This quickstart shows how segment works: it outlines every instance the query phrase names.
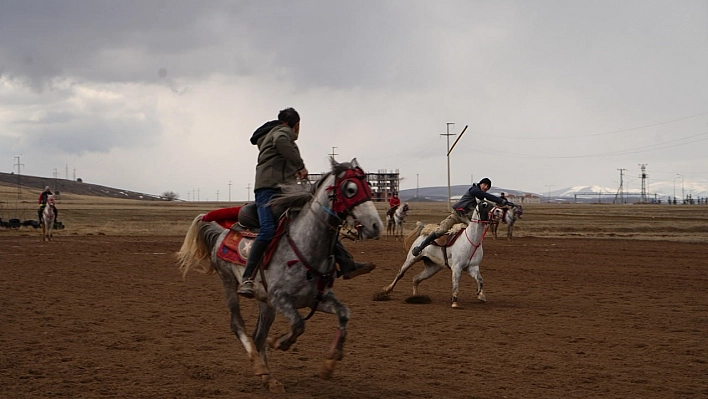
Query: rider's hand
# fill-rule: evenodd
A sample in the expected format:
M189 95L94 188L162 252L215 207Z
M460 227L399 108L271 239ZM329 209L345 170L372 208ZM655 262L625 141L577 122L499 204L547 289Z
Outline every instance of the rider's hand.
M308 179L307 178L309 173L307 169L304 166L302 169L297 172L296 173L296 178L302 180Z

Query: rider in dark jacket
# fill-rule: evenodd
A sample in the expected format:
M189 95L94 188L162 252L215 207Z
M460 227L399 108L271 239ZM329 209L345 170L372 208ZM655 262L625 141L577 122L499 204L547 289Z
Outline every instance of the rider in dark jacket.
M255 297L254 280L257 267L275 234L276 224L269 203L272 197L280 193L279 185L295 183L299 179L307 179L308 172L300 155L299 149L295 142L299 138L300 116L292 107L280 111L277 121L271 121L264 124L255 131L251 139L251 143L258 146L259 152L254 190L260 226L259 232L252 244L247 260L242 282L238 289L236 294L249 298ZM372 271L376 266L372 263L365 263L355 262L352 256L338 240L334 249L335 260L340 267L339 271L345 280Z
M508 201L486 192L491 188L491 180L488 178L484 178L477 184L473 184L467 192L462 196L458 202L454 204L452 213L445 219L440 224L438 229L428 235L420 245L413 248L412 254L418 257L424 248L437 238L443 235L454 225L458 223L468 224L470 221L468 214L477 206L478 201L487 200L504 206Z

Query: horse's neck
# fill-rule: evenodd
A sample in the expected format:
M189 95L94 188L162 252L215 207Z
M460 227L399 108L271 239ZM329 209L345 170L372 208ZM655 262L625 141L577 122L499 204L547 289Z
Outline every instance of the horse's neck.
M485 231L487 225L486 225L479 220L479 215L477 211L475 211L472 216L471 222L468 225L465 231L468 237L476 243L481 238Z
M310 247L316 247L326 243L330 245L336 237L337 229L336 223L331 213L331 201L325 187L331 186L332 182L327 181L322 184L320 189L316 192L312 200L310 200L304 211L300 213L296 219L291 222L290 231L290 235L295 239L302 242L302 245Z
M511 224L515 219L516 215L515 213L517 209L515 208L511 208L509 209L508 209L505 215L505 217L507 224Z

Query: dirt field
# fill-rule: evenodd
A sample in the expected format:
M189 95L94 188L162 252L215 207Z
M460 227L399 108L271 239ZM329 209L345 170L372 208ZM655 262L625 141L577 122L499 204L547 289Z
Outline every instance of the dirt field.
M285 384L286 395L265 392L251 370L243 348L230 331L219 278L192 273L183 281L172 256L179 247L189 221L203 208L216 208L207 204L178 204L162 207L132 203L124 206L65 201L62 208L67 229L57 233L53 242L42 244L38 230L0 231L0 313L3 326L0 336L0 397L12 398L462 398L708 398L708 262L706 258L708 207L529 205L512 241L487 239L482 267L488 303L476 303L474 279L463 275L460 309L450 309L450 272L443 271L420 286L433 302L416 306L403 301L411 292L411 279L423 266L414 267L396 288L390 301L373 302L373 294L392 280L405 256L400 242L390 239L346 244L360 261L375 261L378 267L372 274L334 284L338 296L353 311L345 354L330 382L315 376L336 330L334 316L319 314L307 323L307 331L289 352L270 352L273 375ZM406 228L411 228L415 220L439 221L446 212L438 205L415 206ZM245 312L252 328L256 306L249 302ZM272 334L284 333L286 327L279 317Z

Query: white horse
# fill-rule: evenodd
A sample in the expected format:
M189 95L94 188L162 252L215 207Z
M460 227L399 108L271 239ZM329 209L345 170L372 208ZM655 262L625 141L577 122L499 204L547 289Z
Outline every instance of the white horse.
M433 276L444 267L451 269L452 273L452 308L458 308L459 280L463 271L467 271L477 282L477 299L486 303L486 297L483 290L483 281L479 268L483 255L482 243L489 226L489 215L492 205L483 200L475 209L472 216L471 223L464 229L451 236L447 235L440 238L423 249L420 255L416 256L412 255L412 249L423 241L427 234L421 234L424 226L418 221L418 228L413 231L406 237L405 244L409 248L406 260L391 284L383 288L383 294L390 294L399 280L403 277L406 271L421 259L425 266L424 270L413 278L413 296L419 296L418 286L423 281ZM438 240L447 240L452 243L439 244ZM415 240L411 245L407 245L413 237Z
M513 234L513 229L517 219L521 218L523 211L523 207L514 205L513 204L506 207L506 210L501 207L495 206L490 214L491 220L490 224L493 235L496 240L497 236L497 232L500 222L503 221L507 226L507 239L511 241Z
M387 221L387 235L392 235L397 238L399 237L403 238L403 224L409 210L409 207L407 203L404 204L395 208L395 211L389 210L386 217Z
M47 202L44 208L43 207L42 217L43 241L51 241L53 228L55 221L55 214L54 212L55 200L53 195L49 195L47 198Z

